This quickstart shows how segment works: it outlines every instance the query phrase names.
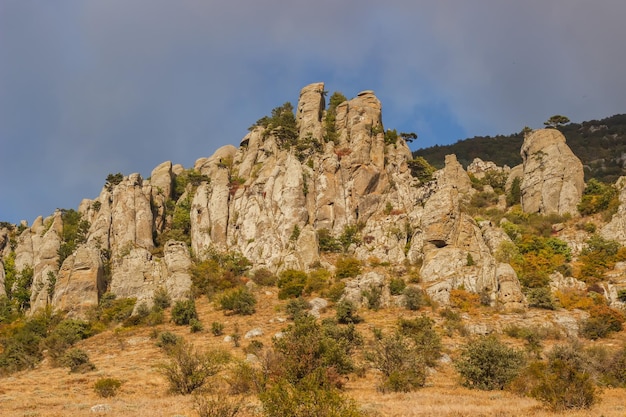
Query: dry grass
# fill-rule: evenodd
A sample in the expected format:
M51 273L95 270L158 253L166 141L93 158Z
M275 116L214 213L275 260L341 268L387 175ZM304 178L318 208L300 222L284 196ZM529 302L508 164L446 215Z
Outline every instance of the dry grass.
M33 370L22 372L0 379L0 416L25 416L95 416L90 407L99 404L107 404L112 409L106 414L142 417L175 416L197 416L193 406L193 396L170 395L166 380L156 369L157 364L167 361L167 357L150 336L155 328L139 327L138 328L109 330L79 343L79 347L88 353L98 370L83 374L71 374L64 368L53 368L46 360ZM368 371L362 379L352 375L346 386L346 394L355 399L370 416L398 417L529 416L537 417L560 416L582 417L587 416L622 417L626 415L625 389L605 389L600 403L591 410L555 414L548 411L535 400L518 397L505 391L485 392L466 389L458 385L458 377L450 364L443 364L428 377L427 387L411 393L381 394L375 388L377 381L375 371ZM242 337L246 331L257 327L263 329L264 335L258 338L265 346L271 346L271 338L287 324L277 319L286 317L284 310L285 301L278 301L275 294L267 294L261 289L258 294L257 312L251 316L225 316L222 311L217 311L204 299L197 300L198 313L205 327L203 332L192 334L186 326L182 327L167 323L156 327L157 331L170 331L182 336L199 348L219 347L229 349L235 357L242 359L246 356L242 349L250 342ZM393 308L377 311L362 311L365 322L358 327L366 337L370 337L372 327L391 329L399 316L414 317L414 312ZM116 397L100 398L92 388L98 379L107 377L124 381ZM225 324L224 335L232 334L237 326L242 336L239 349L210 333L210 325L214 320ZM472 315L472 320L499 321L514 320L523 321L534 318L524 314L505 316L487 312ZM248 406L240 416L251 417L260 416L257 399L252 396L243 399ZM458 335L451 338L444 337L445 351L452 354L463 341ZM440 323L442 319L427 308L417 314L427 313ZM611 343L618 346L623 340L614 339ZM332 309L324 314L329 315L335 313Z

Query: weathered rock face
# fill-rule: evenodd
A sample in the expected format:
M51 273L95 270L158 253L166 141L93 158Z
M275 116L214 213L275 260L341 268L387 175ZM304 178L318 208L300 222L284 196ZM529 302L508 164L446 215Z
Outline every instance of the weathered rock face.
M65 311L71 316L80 317L84 316L88 309L98 305L99 295L104 292L106 283L104 281L103 267L99 250L88 246L80 246L76 252L65 260L59 272L52 300L52 305L58 310Z
M388 307L390 303L390 295L389 288L386 284L385 276L379 273L372 271L359 276L348 281L345 289L343 299L351 302L358 306L364 306L371 301L367 299L367 295L373 296L378 293L381 307Z
M381 104L372 92L366 91L336 107L337 142L324 143L322 120L324 112L323 83L317 83L303 88L296 114L299 131L298 141L317 142L318 150L303 157L278 145L276 138L259 127L244 137L242 148L223 147L211 157L197 161L195 168L211 178L211 182L199 187L193 198L191 220L192 251L201 258L210 246L220 250L239 250L256 265L272 268L293 268L304 269L320 260L315 231L326 228L337 237L346 227L360 222L366 226L362 233L371 243L380 238L385 248L375 254L383 259L405 260L404 248L408 238L406 233L399 239L388 239L389 231L367 220L385 208L385 193L391 197L405 216L413 209L415 197L409 194L401 196L390 189L390 177L403 178L410 184L411 178L405 162L412 156L402 140L394 146L385 147L381 121ZM394 162L385 165L385 156Z
M171 298L175 301L189 296L191 287L191 279L188 270L191 265L191 259L186 244L182 242L168 241L164 247L164 258L156 258L147 250L143 248L133 248L124 256L114 261L113 266L113 272L110 285L110 291L120 297L133 297L137 299L137 306L143 302L151 307L155 291L160 288L166 289Z
M584 176L582 163L572 152L565 142L565 138L557 129L540 129L526 136L521 151L523 162L523 175L521 185L521 194L522 208L525 212L546 214L553 213L563 214L567 213L574 214L578 213L576 207L580 200L584 189Z
M296 111L296 117L298 124L299 131L306 135L310 133L313 137L320 138L322 135L322 117L325 106L324 91L324 83L320 82L308 85L301 90L299 100L298 107Z
M600 231L600 235L606 239L614 240L618 241L621 245L626 245L626 177L620 177L616 183L616 188L618 189L620 202L618 210L609 223L604 226Z
M460 210L460 200L470 194L469 178L459 172L457 158L446 158L446 166L442 173L438 175L443 186L434 193L426 202L422 219L423 239L425 243L423 263L420 273L425 289L434 300L444 304L448 303L451 290L461 286L472 292L489 294L493 303L499 302L507 308L514 309L523 307L524 300L517 277L510 265L497 262L493 255L502 240L509 239L494 231L491 225L485 226L485 236L474 220Z
M524 302L516 277L509 265L496 262L494 255L498 242L504 239L496 227L482 228L468 215L461 212L462 202L474 193L469 176L453 155L447 155L445 167L423 182L411 174L411 152L402 138L386 141L382 124L381 104L372 91L364 91L337 106L332 118L326 119L323 82L303 87L295 113L297 137L287 139L259 125L244 137L239 148L225 145L209 157L196 160L194 170L208 177L181 190L181 176L190 174L181 166L165 161L152 171L150 180L143 180L139 174L132 174L116 184L106 184L96 199L82 201L78 212L91 224L84 244L64 262L60 272L55 265L63 228L61 215L37 222L18 236L15 251L16 267L33 267L39 290L33 293L32 304L39 309L48 302L46 287L49 273L58 274L52 302L55 308L68 309L78 316L90 305L95 305L103 290L103 262L110 262L112 272L108 290L120 297L133 297L150 305L155 291L164 287L174 299L187 297L192 282L188 272L192 256L204 260L209 250L241 252L257 268L266 267L275 272L290 268L307 270L321 261L318 234L325 229L330 237L341 240L343 250L363 261L373 259L394 264L423 261L422 274L426 289L436 301L447 302L450 290L463 284L468 290L489 293L493 302L516 308ZM177 213L188 208L190 249L185 243L167 240ZM385 304L390 300L383 275L364 274L355 284L353 295L372 283L380 286ZM471 171L478 176L500 168L476 160ZM335 119L331 136L324 121Z

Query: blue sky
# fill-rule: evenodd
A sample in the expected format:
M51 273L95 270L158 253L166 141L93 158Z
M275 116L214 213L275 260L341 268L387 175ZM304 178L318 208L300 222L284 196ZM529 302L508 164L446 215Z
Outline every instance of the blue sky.
M340 91L351 98L364 89L373 89L383 104L384 127L419 133L413 148L452 143L476 135L506 134L519 131L526 125L537 128L552 114L563 114L578 122L626 112L626 24L626 3L622 0L524 0L449 0L427 1L405 0L230 1L194 0L0 0L0 221L17 222L51 214L57 208L77 208L82 198L96 198L108 173L140 173L147 177L155 166L167 159L190 168L197 158L209 156L221 145L238 144L252 123L286 101L296 104L301 87L322 80L330 92Z

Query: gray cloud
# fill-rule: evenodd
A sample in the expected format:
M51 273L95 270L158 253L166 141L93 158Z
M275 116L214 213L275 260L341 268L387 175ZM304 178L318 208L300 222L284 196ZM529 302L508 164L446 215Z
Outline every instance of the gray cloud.
M250 124L284 101L296 102L299 89L310 82L325 81L329 90L339 90L352 97L362 89L374 89L382 102L385 125L420 134L418 146L453 142L466 136L515 132L526 125L537 127L552 114L561 113L578 122L626 111L626 85L621 72L626 60L626 31L620 20L626 13L626 3L615 1L532 0L524 2L486 0L398 1L301 1L227 2L192 0L136 0L78 1L62 0L55 2L3 2L0 6L0 199L0 220L16 221L50 213L57 207L76 207L82 197L96 197L108 172L148 174L155 165L167 159L187 166L226 143L237 144Z

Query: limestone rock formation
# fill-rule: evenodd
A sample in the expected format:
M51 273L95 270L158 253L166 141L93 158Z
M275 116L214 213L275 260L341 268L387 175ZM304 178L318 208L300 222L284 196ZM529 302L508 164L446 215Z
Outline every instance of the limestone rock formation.
M612 217L611 221L600 230L600 235L606 239L618 241L622 245L626 245L626 177L620 177L615 185L619 193L619 207L617 213Z
M173 299L188 297L191 281L188 270L194 259L206 259L212 251L240 253L251 261L255 269L266 267L274 273L290 268L308 270L325 263L322 251L339 249L362 261L373 260L395 264L422 262L423 286L436 301L447 303L449 291L462 285L468 290L488 293L492 301L514 309L525 304L513 268L496 260L495 253L506 236L496 225L480 226L461 209L474 192L469 176L453 154L446 157L445 167L427 178L413 172L415 161L403 138L386 138L382 122L382 104L369 89L331 109L326 109L324 83L316 83L303 87L290 129L259 123L242 140L239 147L228 145L217 150L212 156L199 158L191 170L167 161L154 168L149 179L133 174L107 182L95 199L81 202L78 211L90 227L77 249L58 269L58 251L63 242L63 218L61 213L34 222L33 226L13 235L14 248L7 244L9 232L0 232L0 252L4 260L11 251L17 268L33 267L36 289L32 294L33 310L52 302L53 307L79 316L107 290L119 297L133 297L150 305L155 291L164 287ZM528 183L527 196L532 196L534 182L553 190L555 168L532 167L531 161L543 152L564 152L558 144L536 145L527 145L528 161L522 174L536 179ZM346 296L362 303L362 291L373 285L382 292L385 305L390 300L384 275L369 272L350 284ZM502 169L476 159L469 169L476 177ZM566 179L561 178L558 210L571 200ZM334 241L335 248L320 248L320 235ZM104 266L112 272L107 278L108 288L104 288ZM551 208L541 200L539 212ZM187 183L191 174L196 180ZM57 285L51 287L53 275Z
M525 212L546 214L553 213L563 214L568 213L573 215L577 213L576 207L580 200L585 186L583 168L582 164L566 144L565 138L557 129L540 129L525 137L521 150L523 162L523 175L521 185L521 194L522 208Z
M71 316L82 317L90 307L98 306L99 296L105 289L104 275L103 266L99 250L85 245L80 247L76 252L65 260L59 272L52 300L52 304L56 309L67 312Z
M191 259L186 245L182 242L168 241L164 247L164 258L156 258L146 249L137 247L130 250L129 253L114 261L110 287L110 291L120 297L132 297L137 299L137 305L145 302L148 307L152 305L154 293L160 288L166 289L173 301L189 297L191 286L191 279L188 270L191 265Z

